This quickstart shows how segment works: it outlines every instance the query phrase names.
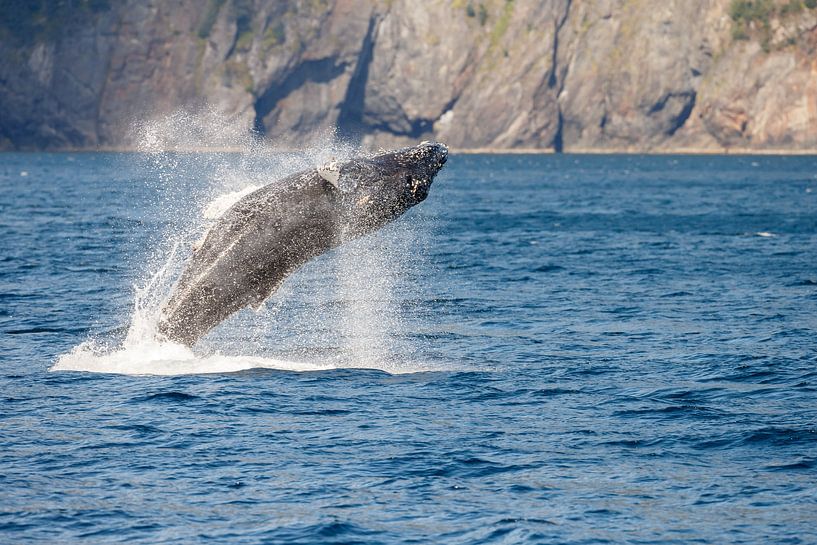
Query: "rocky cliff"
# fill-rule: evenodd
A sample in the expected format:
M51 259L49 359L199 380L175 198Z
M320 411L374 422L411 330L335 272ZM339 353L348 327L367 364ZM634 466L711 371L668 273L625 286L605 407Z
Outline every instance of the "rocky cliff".
M562 150L817 149L817 0L454 0L72 0L7 0L0 16L0 149L130 147L134 122L183 109L209 108L239 131L255 131L281 146L296 146L335 127L341 135L369 146L385 146L436 137L457 148L536 148Z

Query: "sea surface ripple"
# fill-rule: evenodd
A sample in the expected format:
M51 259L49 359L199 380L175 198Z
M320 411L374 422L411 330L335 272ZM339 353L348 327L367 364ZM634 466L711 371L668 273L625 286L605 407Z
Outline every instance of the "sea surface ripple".
M207 339L199 356L207 374L48 371L84 342L121 344L132 319L135 291L156 269L155 253L166 252L168 226L183 219L185 196L193 198L208 157L179 154L169 175L178 186L169 198L138 154L4 154L0 161L0 543L563 543L817 543L817 157L454 155L424 202L393 226L350 249L322 257L295 274L262 311L241 313ZM254 368L253 361L313 363L304 369ZM244 360L247 370L227 373ZM372 291L378 277L389 280Z

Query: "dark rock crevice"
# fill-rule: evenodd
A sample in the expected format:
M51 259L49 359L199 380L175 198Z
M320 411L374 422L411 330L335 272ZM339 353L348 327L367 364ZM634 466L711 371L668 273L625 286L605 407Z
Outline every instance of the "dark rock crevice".
M101 85L99 90L94 108L94 136L96 145L103 143L103 124L105 121L103 113L103 105L106 95L108 84L111 79L113 54L114 50L112 44L108 49L104 58L104 75L101 79ZM116 17L112 31L113 35L118 34L122 24L122 13L118 12Z
M663 96L649 109L648 114L657 114L665 110L669 105L672 107L678 107L678 113L669 118L669 124L665 131L666 136L670 137L683 127L686 122L689 118L695 106L697 95L695 90L675 93L668 93Z
M421 118L410 120L410 127L406 130L401 130L397 129L392 125L388 123L367 124L365 127L368 132L382 132L397 136L401 136L416 139L431 134L433 129L434 120Z
M555 133L552 144L555 153L562 153L564 150L563 134L564 130L564 121L562 112L560 107L556 107L558 108L558 116L556 133Z
M365 94L369 76L369 70L373 58L374 44L374 36L378 22L377 17L371 17L367 29L353 74L348 85L347 91L341 106L337 122L338 135L342 138L356 144L360 143L364 134L373 128L365 124L363 117L365 106Z
M304 61L279 84L271 86L258 97L254 103L255 115L253 131L260 136L266 135L267 129L264 120L276 107L279 102L308 82L319 83L325 83L333 80L343 74L349 64L342 62L338 63L335 56L316 60Z
M562 109L559 103L559 98L564 89L564 81L568 71L565 67L565 73L560 77L556 75L559 68L558 56L559 46L559 35L564 27L570 13L572 0L566 0L565 9L563 15L555 24L552 52L552 62L551 71L548 82L548 86L552 89L557 88L555 94L557 114L557 127L552 142L552 147L556 153L562 153L564 148L564 121Z

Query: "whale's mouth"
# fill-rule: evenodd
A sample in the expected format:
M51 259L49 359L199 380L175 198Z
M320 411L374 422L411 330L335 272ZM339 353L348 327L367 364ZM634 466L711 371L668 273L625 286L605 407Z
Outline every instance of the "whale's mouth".
M437 151L438 163L438 167L441 168L447 162L449 151L447 147L443 144L439 144L439 150Z

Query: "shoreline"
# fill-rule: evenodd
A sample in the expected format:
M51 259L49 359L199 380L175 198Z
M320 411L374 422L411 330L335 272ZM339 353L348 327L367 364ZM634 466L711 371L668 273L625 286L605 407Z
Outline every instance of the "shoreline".
M817 156L817 149L745 148L678 148L645 150L629 148L571 148L558 152L551 148L452 148L449 153L456 155L615 155L682 156L709 155L754 156ZM132 147L105 147L95 148L67 148L36 150L16 150L6 149L0 150L0 154L11 153L128 153L139 154L174 153L194 154L199 153L247 153L256 150L234 146L192 147L181 147L152 151L142 150ZM261 147L257 151L277 153L297 153L302 150L291 148Z

